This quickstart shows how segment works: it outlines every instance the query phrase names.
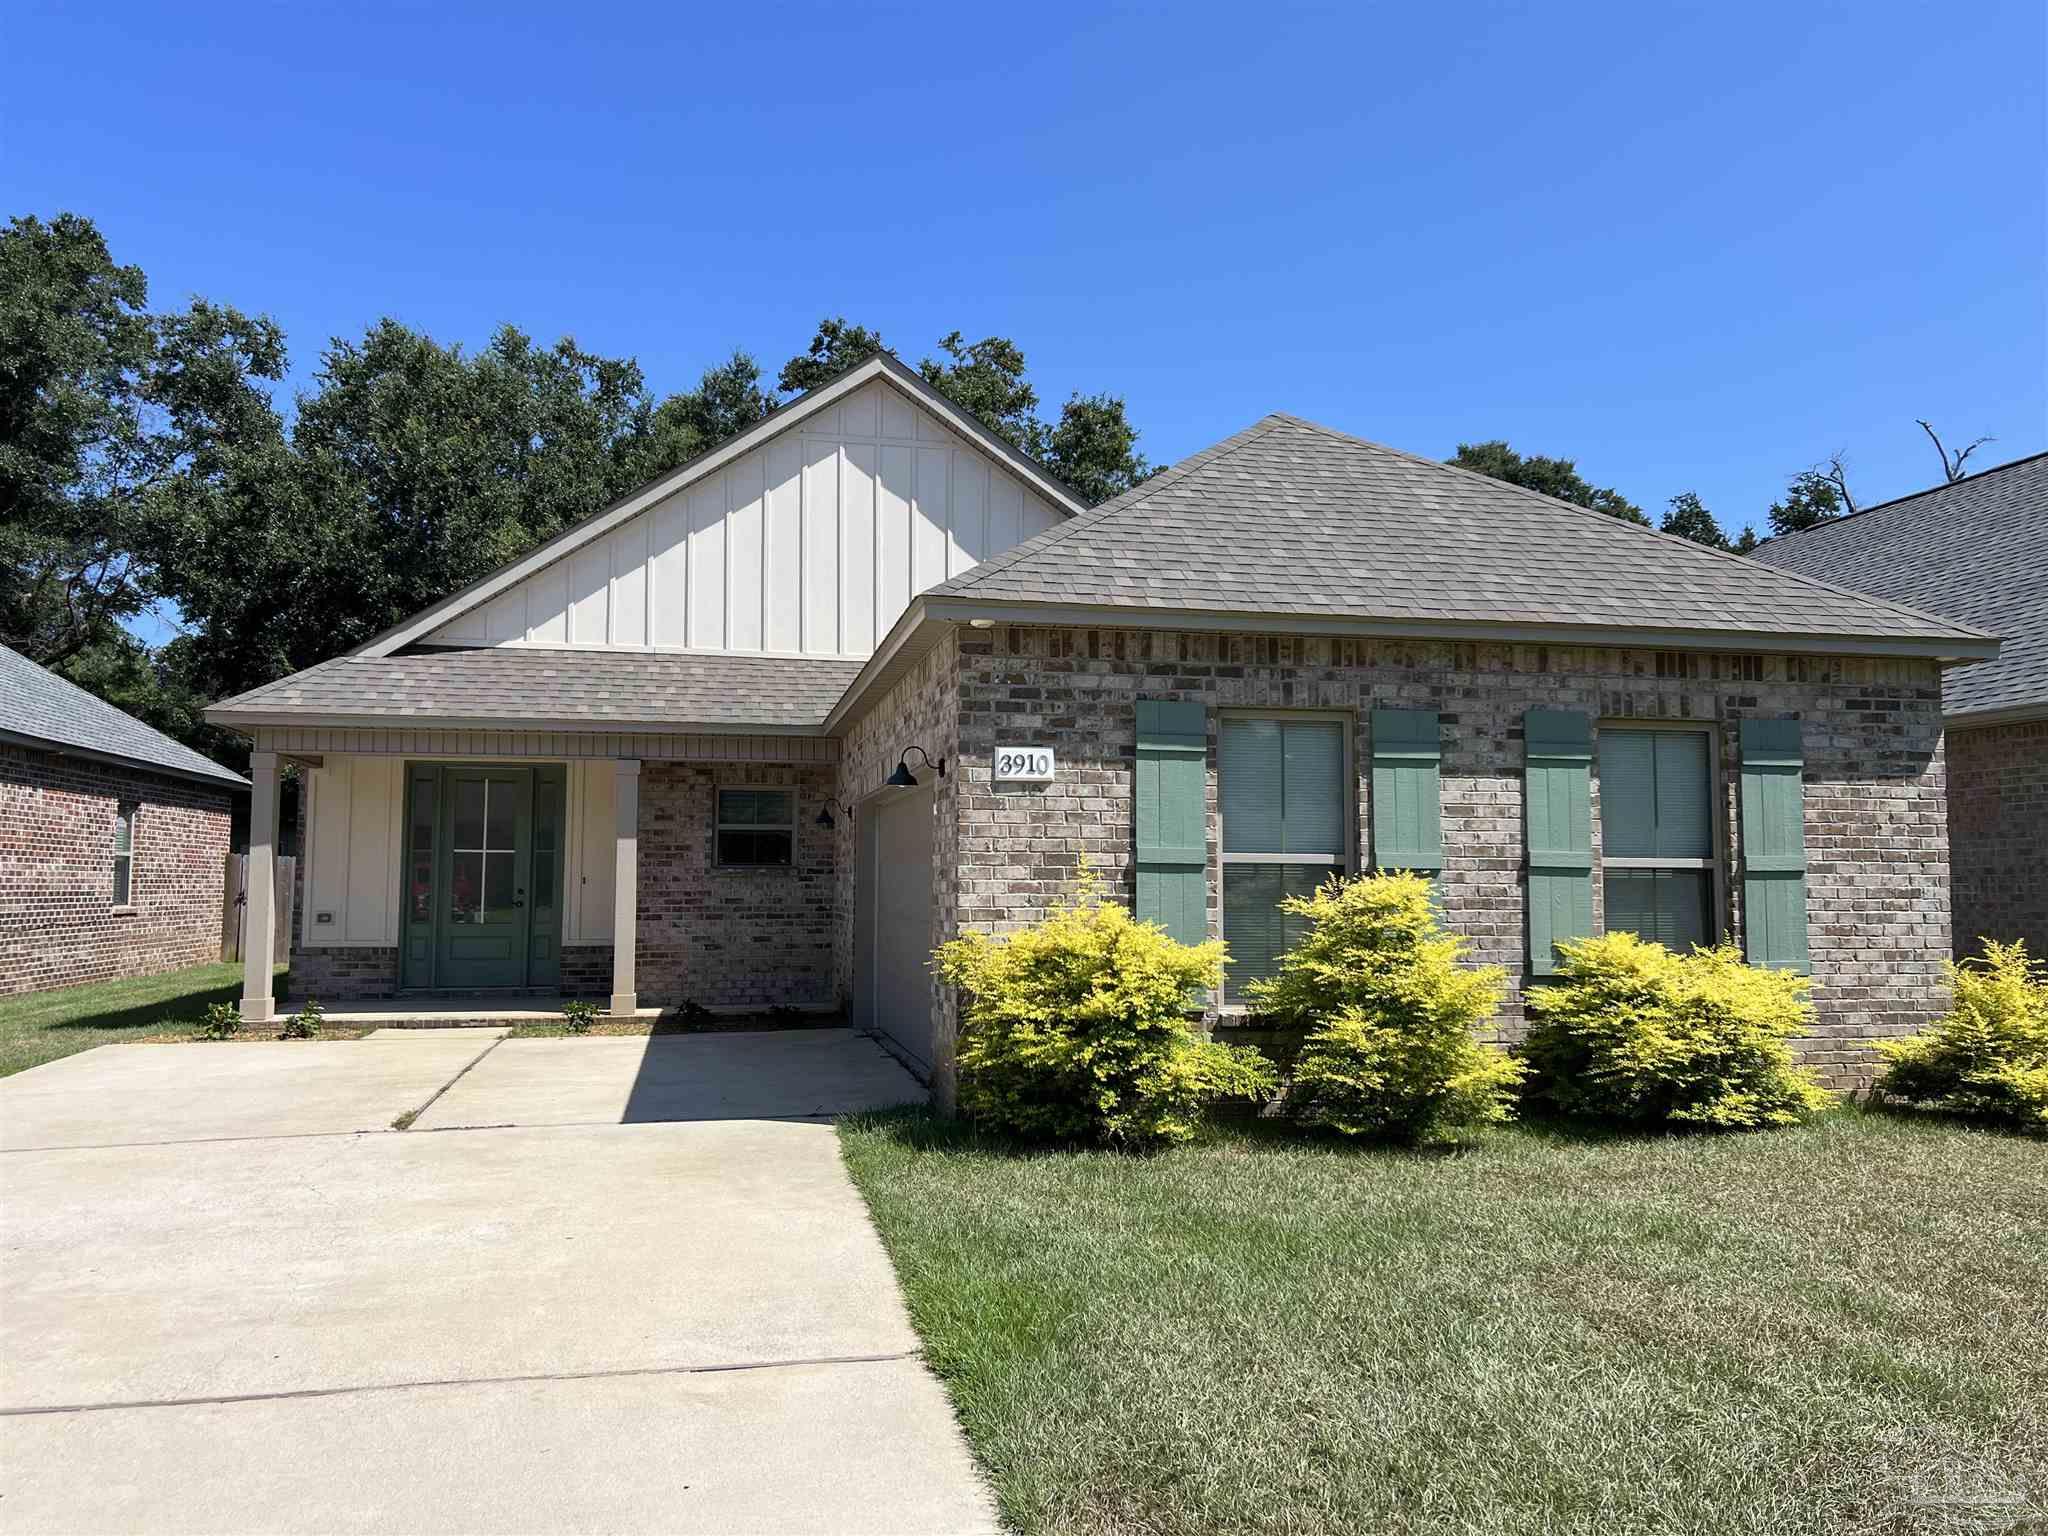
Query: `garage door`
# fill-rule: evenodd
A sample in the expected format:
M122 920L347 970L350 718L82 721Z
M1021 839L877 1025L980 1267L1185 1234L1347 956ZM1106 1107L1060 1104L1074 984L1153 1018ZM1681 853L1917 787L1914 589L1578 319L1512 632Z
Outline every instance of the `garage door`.
M927 1072L933 1059L930 965L933 869L933 797L929 787L912 791L890 791L867 803L863 819L863 884L856 919L856 943L870 961L864 984L857 982L857 1004L864 1004L859 1022L886 1035Z

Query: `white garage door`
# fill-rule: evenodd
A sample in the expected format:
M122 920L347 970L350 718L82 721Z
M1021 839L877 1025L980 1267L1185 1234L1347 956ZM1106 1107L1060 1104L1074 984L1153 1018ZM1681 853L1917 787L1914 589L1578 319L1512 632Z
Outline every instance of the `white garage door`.
M866 975L856 979L856 1022L884 1033L926 1071L933 1059L930 963L933 871L933 796L929 787L884 793L864 805L863 857L855 933L857 951L865 951Z

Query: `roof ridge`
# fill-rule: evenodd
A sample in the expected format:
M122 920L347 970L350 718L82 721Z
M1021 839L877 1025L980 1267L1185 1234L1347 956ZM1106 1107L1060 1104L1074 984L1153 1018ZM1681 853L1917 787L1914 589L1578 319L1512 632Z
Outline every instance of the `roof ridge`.
M1062 542L1067 536L1095 526L1239 450L1274 430L1277 424L1290 419L1282 413L1270 413L1248 427L1165 468L1117 496L980 563L958 576L929 590L924 596L951 595L973 589L981 580L1010 569Z
M1931 620L1969 634L1997 638L1988 631L1860 590L1838 586L1800 572L1754 560L1733 551L1716 549L1648 525L1637 523L1458 466L1339 431L1305 419L1277 413L1281 419L1340 442L1382 452L1411 463L1487 483L1531 499L1540 504L1596 519L1613 529L1639 536L1646 535L1669 545L1678 545L1700 554L1735 563L1748 570L1765 569L1831 593L1881 605L1916 619Z
M1766 544L1779 544L1843 524L1857 518L1924 497L1941 493L2048 457L2048 450L2040 450L2000 464L1993 465L1953 480L1887 499L1814 524L1760 541L1759 548Z

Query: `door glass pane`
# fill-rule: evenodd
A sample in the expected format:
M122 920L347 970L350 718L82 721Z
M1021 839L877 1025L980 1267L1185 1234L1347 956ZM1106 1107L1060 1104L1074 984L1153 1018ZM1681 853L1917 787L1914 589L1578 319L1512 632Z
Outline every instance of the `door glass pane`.
M409 911L413 920L424 922L431 919L432 879L432 857L430 851L413 854L409 873L410 887Z
M485 873L483 903L485 918L503 917L513 909L514 896L515 856L508 852L492 852L483 856Z
M487 812L486 841L484 846L494 850L510 850L516 847L515 821L518 803L516 786L509 781L487 783L486 804Z
M452 848L478 850L484 846L483 837L485 805L485 786L483 780L460 778L452 781L449 787L452 799Z
M457 852L452 856L448 908L450 921L465 922L474 920L482 893L483 855L479 852Z
M1283 847L1278 851L1333 854L1348 847L1345 823L1345 800L1343 778L1343 725L1336 721L1291 721L1282 723L1283 759Z
M1312 865L1226 864L1223 869L1224 935L1232 963L1226 970L1226 1001L1245 1002L1248 983L1277 974L1280 958L1306 932L1306 920L1279 910L1281 898L1306 895L1339 870L1336 866Z
M1676 858L1710 858L1712 844L1708 737L1702 733L1687 731L1655 733L1657 845L1655 851L1658 856Z
M414 780L410 845L416 851L430 851L434 845L435 804L435 780L423 777Z
M1283 743L1279 722L1272 720L1224 719L1219 730L1218 790L1224 852L1283 853Z

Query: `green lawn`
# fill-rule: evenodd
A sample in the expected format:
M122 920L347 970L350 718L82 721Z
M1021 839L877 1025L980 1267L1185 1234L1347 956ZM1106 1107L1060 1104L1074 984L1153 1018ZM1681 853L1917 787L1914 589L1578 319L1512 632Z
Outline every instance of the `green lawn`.
M138 1039L198 1020L210 1003L239 1001L242 986L240 961L199 966L150 977L104 982L0 999L0 1077L103 1044ZM282 997L284 973L280 969L276 992Z
M1530 1129L1495 1131L1455 1154L1360 1150L1246 1131L1154 1158L1071 1152L1025 1155L919 1113L845 1121L842 1150L890 1249L919 1330L1013 1527L1030 1533L1500 1533L2040 1531L2048 1528L2048 1146L1947 1124L1844 1110L1802 1129L1743 1136L1600 1140Z

